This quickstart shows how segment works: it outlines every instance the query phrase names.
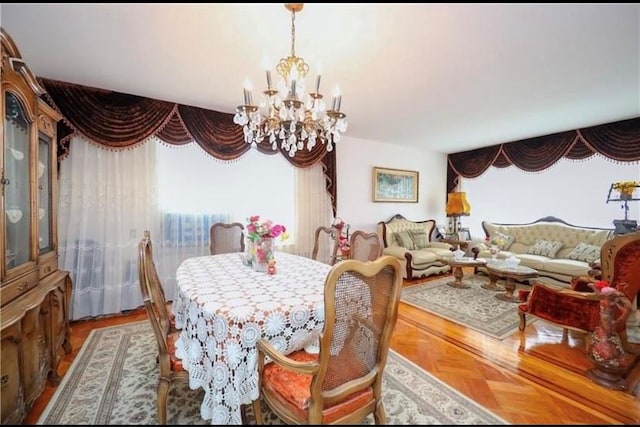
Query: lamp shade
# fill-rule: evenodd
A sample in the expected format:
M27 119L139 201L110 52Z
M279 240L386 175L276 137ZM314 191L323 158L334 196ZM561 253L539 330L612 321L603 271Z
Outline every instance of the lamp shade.
M466 198L466 192L453 192L448 194L448 198L446 208L446 216L466 216L470 215L470 206Z

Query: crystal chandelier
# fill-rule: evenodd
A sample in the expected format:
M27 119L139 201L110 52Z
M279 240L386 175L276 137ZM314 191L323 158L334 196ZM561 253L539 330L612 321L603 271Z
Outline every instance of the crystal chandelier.
M319 142L325 145L328 152L333 151L333 144L340 141L341 133L345 132L348 125L345 114L340 111L341 99L339 88L334 89L331 109L327 109L320 90L321 75L317 74L314 90L308 90L304 80L310 69L304 59L295 55L295 14L303 9L303 3L286 3L284 7L291 12L291 52L289 57L281 58L275 69L281 77L276 87L272 86L271 71L267 68L266 73L267 87L260 98L259 105L254 105L252 91L249 82L245 82L244 95L244 104L237 107L233 122L243 127L245 141L254 147L267 139L273 150L278 150L278 143L292 157L306 146L309 151Z

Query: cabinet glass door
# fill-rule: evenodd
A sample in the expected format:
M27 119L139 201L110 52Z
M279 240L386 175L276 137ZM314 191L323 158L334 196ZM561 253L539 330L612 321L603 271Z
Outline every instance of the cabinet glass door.
M5 234L5 259L7 270L32 260L30 247L31 225L31 215L29 165L31 156L30 149L30 138L31 124L28 119L24 107L18 97L6 90L4 97L5 106L4 131L5 151L3 157L4 163L3 167L2 186L4 196Z
M40 255L53 249L52 245L53 239L52 240L51 207L52 204L50 186L50 173L51 141L49 137L41 133L39 137L37 175L38 195L38 211L39 237L38 242Z

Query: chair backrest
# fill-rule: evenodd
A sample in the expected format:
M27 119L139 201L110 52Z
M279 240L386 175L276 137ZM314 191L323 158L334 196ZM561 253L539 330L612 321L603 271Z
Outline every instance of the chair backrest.
M601 279L609 282L611 286L621 291L633 302L640 290L640 230L634 232L621 235L617 235L604 243L601 249Z
M350 237L350 245L351 249L350 254L350 259L354 259L362 261L372 261L381 256L382 246L378 234L374 232L369 233L361 230L355 230Z
M155 265L153 258L152 246L150 236L150 232L146 230L143 237L138 246L139 279L141 292L145 308L155 336L158 344L160 368L162 373L170 370L167 339L170 328L170 317L166 303L165 295Z
M212 255L219 254L237 252L244 252L245 247L244 236L244 225L235 221L234 223L214 223L210 228L210 252Z
M390 338L397 319L397 314L402 286L402 272L398 258L386 255L371 262L365 262L354 260L345 260L333 266L325 281L325 323L320 339L320 350L318 358L319 370L312 380L311 387L311 406L309 410L310 419L320 420L323 407L342 400L350 394L369 388L380 391L383 373L387 358Z
M337 227L333 226L328 227L326 226L320 226L315 230L314 241L314 245L312 253L312 259L323 262L330 265L335 265L339 244L338 239L340 231Z

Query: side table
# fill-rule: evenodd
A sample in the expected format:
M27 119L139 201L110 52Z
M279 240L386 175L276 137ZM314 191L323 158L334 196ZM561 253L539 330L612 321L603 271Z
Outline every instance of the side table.
M494 295L496 298L508 302L520 302L517 295L513 295L516 288L515 280L521 280L530 279L538 277L538 273L537 270L524 266L519 265L515 267L507 266L506 262L500 261L496 262L489 262L485 265L489 274L490 283L483 288L491 290L498 290L496 283L499 278L505 279L504 290L507 291L503 294Z
M480 259L480 260L469 257L464 257L457 259L450 257L444 260L448 265L452 267L453 271L454 281L448 283L446 284L452 287L462 289L468 288L471 286L462 281L464 274L463 267L475 267L482 266L486 264L486 260Z

